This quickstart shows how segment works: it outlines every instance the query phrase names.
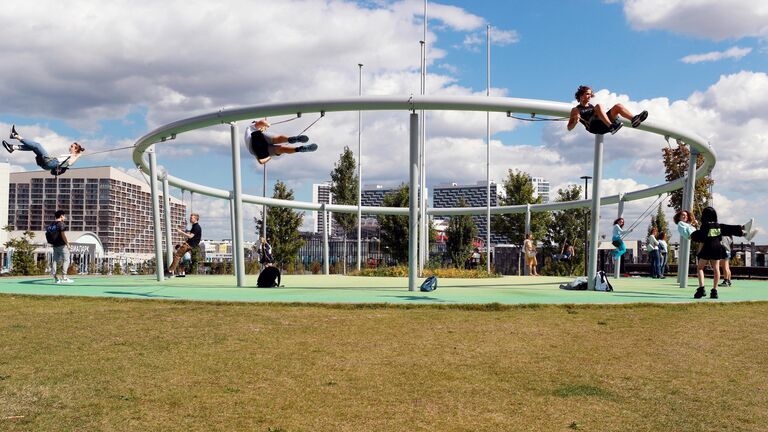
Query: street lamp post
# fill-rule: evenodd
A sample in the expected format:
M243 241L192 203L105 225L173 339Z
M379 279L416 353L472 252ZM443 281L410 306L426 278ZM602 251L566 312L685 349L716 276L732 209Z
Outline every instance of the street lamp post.
M588 233L588 219L587 214L585 211L584 220L584 242L585 264L585 276L588 275L588 259L587 255ZM579 177L584 180L585 184L584 192L585 194L585 200L589 200L588 193L588 181L593 178L587 175Z

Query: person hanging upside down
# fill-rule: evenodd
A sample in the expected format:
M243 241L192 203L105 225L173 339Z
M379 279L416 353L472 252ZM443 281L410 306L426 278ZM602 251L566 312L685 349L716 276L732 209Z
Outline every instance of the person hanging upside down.
M5 149L10 153L16 150L23 151L32 151L36 155L35 160L38 166L45 170L50 170L52 175L61 175L82 156L85 148L76 142L72 143L69 148L70 153L52 157L50 157L46 149L40 143L25 139L19 135L13 124L9 138L18 140L21 144L11 144L4 140L2 142Z
M632 115L630 111L621 104L616 104L608 110L604 112L601 104L593 105L588 102L594 95L591 87L582 85L577 90L575 94L575 99L580 103L572 109L567 127L569 131L574 129L578 122L582 123L588 132L601 135L609 132L614 135L624 124L617 118L620 116L630 120L633 128L637 127L648 117L648 112L644 111L636 115Z
M277 135L264 133L271 125L265 120L257 120L252 122L246 130L244 139L246 146L250 153L254 155L260 164L265 164L274 156L279 156L286 153L305 152L314 152L318 148L317 144L312 144L297 146L286 146L281 144L289 143L291 144L308 142L308 137L304 135L290 137L283 135Z

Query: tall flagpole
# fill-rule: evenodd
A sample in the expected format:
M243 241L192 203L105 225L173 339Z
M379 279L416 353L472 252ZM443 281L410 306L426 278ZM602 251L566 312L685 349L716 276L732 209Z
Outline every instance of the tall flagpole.
M419 215L420 219L419 230L420 246L419 273L422 274L425 266L429 258L428 220L426 210L428 201L426 183L426 118L424 110L421 110L420 117L420 180L420 210ZM421 95L425 95L426 91L426 76L427 28L428 23L427 6L427 0L424 0L423 25L423 37L421 43Z
M487 165L486 169L487 173L487 197L486 220L487 225L486 238L486 269L489 274L491 270L491 218L490 213L491 199L490 176L490 150L491 146L490 123L490 112L486 112L487 120L486 130L487 146ZM491 42L490 35L490 25L487 25L487 96L490 96L491 75L490 74L490 46Z

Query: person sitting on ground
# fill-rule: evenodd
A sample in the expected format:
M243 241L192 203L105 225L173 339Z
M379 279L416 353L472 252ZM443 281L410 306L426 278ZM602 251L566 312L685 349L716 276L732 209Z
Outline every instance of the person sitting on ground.
M283 135L266 134L266 130L271 126L266 120L254 120L246 130L244 138L246 147L251 154L255 156L260 164L265 164L274 156L279 156L286 153L290 154L298 152L314 152L318 148L317 144L312 144L297 146L286 146L280 144L291 143L307 143L309 138L305 135L290 137Z
M575 94L575 99L580 103L572 109L567 127L569 131L574 129L577 123L582 123L589 133L602 135L609 132L614 135L623 125L618 118L620 116L630 120L633 128L637 127L648 117L648 112L644 111L636 115L632 115L630 111L620 103L615 105L603 113L603 107L599 104L593 106L589 101L594 95L591 87L582 85L577 90Z
M50 157L46 149L40 143L23 138L17 132L13 124L9 138L18 140L21 144L11 144L4 140L2 142L5 149L10 153L16 150L23 151L32 151L36 155L35 160L38 166L45 170L50 170L53 175L61 175L82 156L85 148L76 142L72 143L69 148L70 153L52 157Z
M173 261L165 273L165 277L173 277L176 269L182 257L189 251L198 246L201 240L202 230L198 222L199 220L199 214L193 212L190 216L190 222L192 225L189 231L187 231L177 228L177 231L183 235L186 239L183 243L180 244L174 255Z

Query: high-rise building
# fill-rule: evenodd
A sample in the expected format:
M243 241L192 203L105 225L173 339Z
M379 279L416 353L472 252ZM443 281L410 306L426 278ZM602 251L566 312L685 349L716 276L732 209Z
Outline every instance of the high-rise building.
M53 220L56 209L66 211L68 228L72 231L90 231L96 233L107 253L121 253L154 254L154 235L150 189L147 183L111 167L93 167L89 168L70 168L65 175L54 177L47 171L41 170L11 173L8 194L8 224L15 230L42 231ZM186 206L178 199L171 197L171 227L184 226ZM174 243L181 242L181 237L174 229L173 238ZM164 207L160 205L161 221L164 221ZM200 222L204 224L205 218L203 214Z
M313 184L313 189L312 202L319 204L331 204L333 199L330 182L324 182L326 183ZM324 212L312 211L313 221L313 232L316 233L323 234L325 225ZM328 225L329 233L334 233L333 224L333 218L329 218Z
M533 186L534 192L534 197L542 197L542 203L548 203L550 200L550 183L545 179L541 177L530 177Z
M467 207L485 207L487 204L487 185L485 181L480 181L473 185L461 185L456 183L446 184L435 186L433 194L433 208L445 208L458 207L460 201L463 197ZM478 230L478 237L484 240L487 238L487 219L485 215L473 215L473 220ZM495 207L499 205L499 199L504 197L504 189L492 180L490 185L491 195L491 201L490 205ZM491 232L491 244L507 243L509 241L504 236ZM441 216L435 215L436 218Z

